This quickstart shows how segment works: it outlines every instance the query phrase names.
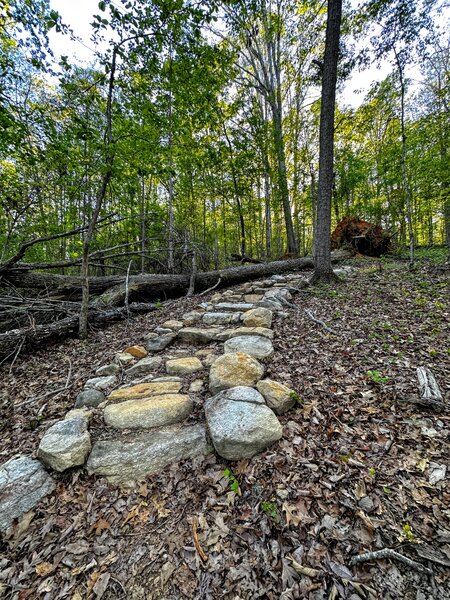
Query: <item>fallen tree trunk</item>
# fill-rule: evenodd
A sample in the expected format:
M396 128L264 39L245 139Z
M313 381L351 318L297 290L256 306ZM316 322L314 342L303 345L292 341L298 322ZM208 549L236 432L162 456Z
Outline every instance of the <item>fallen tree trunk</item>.
M78 330L79 312L58 320L32 327L27 327L11 330L0 334L0 357L12 355L19 349L23 348L30 344L41 343L50 338L60 336L65 336ZM127 308L123 307L106 310L91 309L89 312L89 322L94 326L101 326L126 317L128 313ZM155 310L155 304L135 303L129 305L128 309L130 313L141 314Z
M219 287L226 287L275 274L312 269L314 265L311 257L300 258L257 264L237 266L221 270L197 273L195 280L195 294L214 286L220 280ZM185 294L189 288L191 276L187 274L147 274L129 276L129 299L135 301L139 300L162 299L180 296ZM31 288L37 290L46 290L54 297L78 297L81 291L81 277L30 273L16 273L12 272L4 276L8 283L19 288ZM126 291L126 276L116 276L91 277L89 281L90 290L92 294L101 294L92 302L95 307L112 307L122 305L125 299ZM345 251L337 251L332 253L332 263L350 258L353 253Z

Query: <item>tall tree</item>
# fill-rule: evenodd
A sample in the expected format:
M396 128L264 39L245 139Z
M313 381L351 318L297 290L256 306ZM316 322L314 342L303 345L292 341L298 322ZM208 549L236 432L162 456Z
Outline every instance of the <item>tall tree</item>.
M322 80L319 144L319 169L316 236L314 261L315 265L312 282L329 282L335 279L331 263L330 245L331 225L331 208L333 176L334 142L334 120L340 33L342 14L342 0L328 0L326 36Z

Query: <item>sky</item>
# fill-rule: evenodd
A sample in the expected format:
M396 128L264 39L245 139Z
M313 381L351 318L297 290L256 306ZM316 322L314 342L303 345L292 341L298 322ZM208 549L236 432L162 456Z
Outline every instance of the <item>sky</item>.
M92 64L95 59L95 47L90 38L92 31L91 25L93 14L99 14L98 0L50 0L51 7L59 12L64 23L68 24L82 41L78 42L72 41L68 37L58 33L53 30L50 35L51 46L57 58L61 55L67 55L70 61L76 61L86 64ZM354 72L344 86L342 91L339 95L339 101L356 108L363 102L365 95L370 88L373 81L380 81L388 75L392 68L389 63L386 61L378 66L373 66L362 72ZM417 68L412 67L408 75L414 79L418 78L419 74ZM360 0L351 0L352 6L357 6Z

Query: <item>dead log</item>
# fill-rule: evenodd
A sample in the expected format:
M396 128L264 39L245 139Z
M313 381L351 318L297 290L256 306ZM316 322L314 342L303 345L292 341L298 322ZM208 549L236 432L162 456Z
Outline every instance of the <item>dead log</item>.
M364 255L378 257L385 254L391 250L391 237L378 225L352 217L348 216L342 219L337 225L331 236L331 248L335 249L348 247L352 248L357 252Z
M282 261L277 261L248 266L241 266L207 272L197 273L195 283L197 293L214 286L220 278L220 287L226 287L279 273L310 269L314 267L312 258L307 257ZM181 290L186 291L190 284L190 275L142 275L130 277L130 294L135 300L139 297L148 299L153 298L161 298L163 294L168 297L173 297L174 293L179 294ZM108 290L93 302L97 306L118 306L123 303L125 296L125 283L123 280L120 284ZM335 262L351 257L351 253L340 253L334 255L332 259Z
M20 345L24 348L32 344L34 347L54 337L63 337L78 330L79 316L79 312L57 320L48 323L11 330L0 334L0 357L4 357L11 353L14 353L16 348ZM111 323L126 317L128 313L126 307L120 307L107 310L90 309L89 314L89 322L96 327ZM129 305L129 313L142 314L155 310L155 304L141 303L134 303Z
M197 272L195 286L197 293L214 286L220 278L220 287L227 287L276 274L311 269L315 266L311 257L306 257L258 264L245 265L207 272ZM190 280L190 274L146 274L129 276L129 296L131 301L143 301L178 297L185 294L189 288ZM25 288L37 290L46 290L53 296L75 299L79 297L81 290L81 277L76 277L50 274L24 273L23 274L11 272L4 275L5 281L18 288ZM122 305L126 296L125 276L117 275L98 277L91 277L89 283L91 294L100 296L94 300L93 305L99 307L112 307ZM350 258L353 253L341 250L332 253L332 263Z

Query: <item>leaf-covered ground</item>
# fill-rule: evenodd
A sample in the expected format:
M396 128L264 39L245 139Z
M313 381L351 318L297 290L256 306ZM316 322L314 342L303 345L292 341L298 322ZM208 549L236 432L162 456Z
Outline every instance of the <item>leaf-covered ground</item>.
M214 456L175 465L132 490L123 490L78 471L60 475L57 490L17 525L1 546L0 591L4 598L135 599L306 599L368 598L441 599L450 597L449 411L435 413L408 401L417 396L416 366L426 365L434 372L448 405L450 401L450 272L426 262L411 274L403 261L385 264L381 272L368 260L351 262L359 268L343 284L310 289L297 295L287 317L275 319L275 354L268 368L268 375L293 387L300 397L297 408L281 418L285 429L282 441L250 461L231 464ZM0 462L17 453L33 454L46 428L70 409L85 380L130 342L138 343L153 326L183 313L199 300L177 300L153 314L94 333L87 343L72 338L37 351L1 368L1 417ZM354 555L389 547L432 570L433 575L388 559L350 565ZM304 315L305 307L339 334L331 335Z

